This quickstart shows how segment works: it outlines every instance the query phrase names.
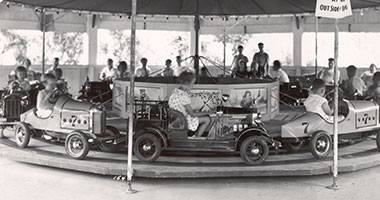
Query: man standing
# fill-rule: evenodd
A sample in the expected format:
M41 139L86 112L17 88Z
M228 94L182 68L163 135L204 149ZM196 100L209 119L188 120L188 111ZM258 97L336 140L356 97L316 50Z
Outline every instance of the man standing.
M324 81L326 85L332 85L334 82L334 70L335 62L334 58L329 58L328 61L328 68L323 68L318 74L318 78L323 80ZM340 79L340 72L338 69L337 71L338 83Z
M54 60L53 66L49 68L46 72L47 73L55 74L54 73L56 68L57 69L58 68L60 59L57 57L55 57Z
M231 67L231 72L237 71L239 68L239 61L241 61L247 63L248 63L248 59L244 54L243 56L243 51L244 49L242 45L239 45L238 48L238 54L234 56L234 57Z
M177 56L176 57L176 61L177 65L173 68L174 72L174 76L178 76L177 77L180 75L182 64L182 59L180 55L179 55Z
M269 63L268 65L269 59L269 55L265 52L264 51L264 46L263 42L258 44L259 52L255 53L253 57L253 60L251 65L252 71L253 69L256 73L255 75L260 78L260 77L264 77L264 76L269 74Z
M113 61L112 59L108 59L107 64L107 66L103 68L101 72L99 77L101 81L102 80L105 81L112 80L117 77L118 71L117 73L117 69L113 68Z

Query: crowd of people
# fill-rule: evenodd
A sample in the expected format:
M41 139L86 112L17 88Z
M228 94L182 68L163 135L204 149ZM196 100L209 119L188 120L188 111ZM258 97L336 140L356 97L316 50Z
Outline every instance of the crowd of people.
M140 65L135 69L134 73L134 77L145 77L143 78L152 77L178 77L183 70L188 67L182 65L182 60L181 56L176 56L176 65L173 65L171 59L167 59L165 62L165 67L159 70L154 72L148 65L148 59L144 57L140 59ZM108 58L107 65L102 70L99 75L99 80L113 80L117 78L128 78L130 75L126 61L120 61L117 67L113 67L113 60Z

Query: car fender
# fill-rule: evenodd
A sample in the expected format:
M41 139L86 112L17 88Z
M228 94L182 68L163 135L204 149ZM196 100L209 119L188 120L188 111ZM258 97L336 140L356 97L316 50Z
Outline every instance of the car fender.
M236 148L238 151L241 141L242 143L242 140L250 136L263 136L264 140L269 144L271 145L273 144L273 140L271 136L263 129L258 127L252 127L245 129L241 132L239 134L236 140L235 150Z
M159 129L161 128L155 127L144 127L140 129L135 132L134 136L134 140L139 136L143 134L144 133L148 132L153 134L157 136L163 141L164 147L165 149L168 145L167 137L162 133L163 131Z

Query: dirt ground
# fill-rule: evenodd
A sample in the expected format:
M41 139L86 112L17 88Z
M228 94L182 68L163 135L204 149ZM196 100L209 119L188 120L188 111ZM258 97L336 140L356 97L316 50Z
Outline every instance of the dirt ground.
M334 191L325 188L332 183L331 176L295 177L283 177L275 178L271 177L255 178L179 179L136 179L132 186L139 191L135 194L126 194L126 183L112 180L113 177L89 174L51 168L16 162L0 158L0 200L49 200L88 199L95 200L146 199L150 200L159 199L171 200L204 199L210 200L215 199L258 199L262 200L285 199L305 199L309 200L320 199L326 200L331 199L340 199L344 200L357 199L380 199L378 187L380 184L380 167L365 170L353 173L341 174L338 182L340 190Z

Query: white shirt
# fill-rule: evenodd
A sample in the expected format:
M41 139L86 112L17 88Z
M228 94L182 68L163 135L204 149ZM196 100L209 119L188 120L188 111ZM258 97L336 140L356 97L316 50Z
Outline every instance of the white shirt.
M280 68L281 69L276 70L278 71L273 71L272 73L272 77L275 78L277 78L278 79L280 83L287 83L291 82L289 80L289 78L286 72Z
M327 99L319 95L315 94L310 94L308 98L305 100L304 104L307 111L310 112L316 113L318 114L326 120L332 120L332 116L328 116L324 111L322 107L322 106L324 103L328 103Z
M104 78L103 79L103 74L105 74L105 79L110 78L112 79L117 77L118 71L117 69L113 68L109 69L109 67L107 66L103 68L99 76L99 77L102 81Z
M333 84L334 80L334 69L324 68L319 72L319 78L323 80L326 84L326 85L330 85ZM338 83L340 79L340 72L338 68L337 73Z

